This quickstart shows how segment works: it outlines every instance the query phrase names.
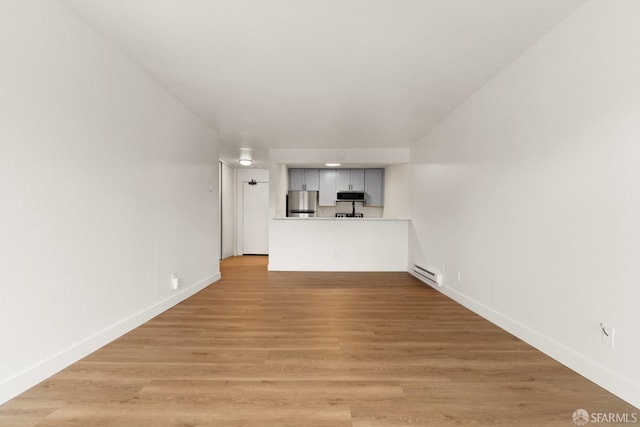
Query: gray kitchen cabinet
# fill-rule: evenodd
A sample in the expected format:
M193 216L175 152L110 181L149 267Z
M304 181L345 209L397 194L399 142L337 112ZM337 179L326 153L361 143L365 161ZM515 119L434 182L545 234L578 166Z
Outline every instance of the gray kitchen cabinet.
M358 191L365 192L365 169L337 169L337 191Z
M306 190L307 191L319 191L319 178L318 169L293 168L289 170L289 190L298 191Z
M319 206L336 206L336 191L357 191L366 193L366 206L384 206L384 169L380 168L372 169L320 169L290 168L289 173L289 190L298 190L319 191Z
M289 169L289 190L303 190L304 182L304 169Z
M337 174L335 169L319 169L319 206L336 206L336 190Z
M366 203L367 206L384 206L384 169L365 169L365 181Z

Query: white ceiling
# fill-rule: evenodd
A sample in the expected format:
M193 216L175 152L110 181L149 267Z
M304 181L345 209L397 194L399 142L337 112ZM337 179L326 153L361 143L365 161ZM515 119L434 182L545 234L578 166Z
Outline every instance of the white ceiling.
M269 147L288 148L329 148L408 147L493 76L578 7L584 0L66 0L76 13L110 40L202 118L218 130L222 140L221 157L232 163L236 161L241 147L249 148L257 164L265 164Z

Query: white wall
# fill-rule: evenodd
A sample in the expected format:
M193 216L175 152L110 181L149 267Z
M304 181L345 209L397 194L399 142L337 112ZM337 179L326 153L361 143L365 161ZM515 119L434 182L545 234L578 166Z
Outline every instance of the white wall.
M412 148L411 182L413 182L411 216L414 226L410 258L445 269L445 292L640 408L640 285L640 190L640 55L640 2L632 0L590 1L515 61ZM599 322L608 322L616 328L616 348L602 345Z
M55 1L18 0L0 2L0 237L0 269L3 278L0 288L0 402L8 399L219 278L219 229L217 215L217 169L218 143L216 134L148 77ZM180 274L183 289L175 291L170 288L171 272Z
M384 185L385 191L385 203L383 216L386 218L409 218L410 191L409 190L410 169L409 165L403 164L391 165L385 168L385 181Z
M278 163L272 163L270 170L270 215L273 217L286 217L286 197L288 190L288 170L286 165Z
M235 255L236 238L236 194L235 169L224 163L220 162L220 193L221 207L220 211L221 219L221 259Z

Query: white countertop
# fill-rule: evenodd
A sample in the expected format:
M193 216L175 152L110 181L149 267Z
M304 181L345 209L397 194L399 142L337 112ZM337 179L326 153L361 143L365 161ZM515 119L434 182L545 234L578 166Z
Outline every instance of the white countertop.
M409 219L397 218L368 217L363 218L337 217L273 217L274 220L300 221L409 221Z

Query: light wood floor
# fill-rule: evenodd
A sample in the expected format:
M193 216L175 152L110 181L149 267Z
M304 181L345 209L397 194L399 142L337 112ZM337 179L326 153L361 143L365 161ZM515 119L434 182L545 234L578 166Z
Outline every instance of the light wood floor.
M0 426L145 426L406 426L463 424L549 426L574 426L570 416L579 407L591 412L640 412L636 409L404 273L304 273L266 272L266 257L236 257L222 262L223 279L205 290L0 407Z

